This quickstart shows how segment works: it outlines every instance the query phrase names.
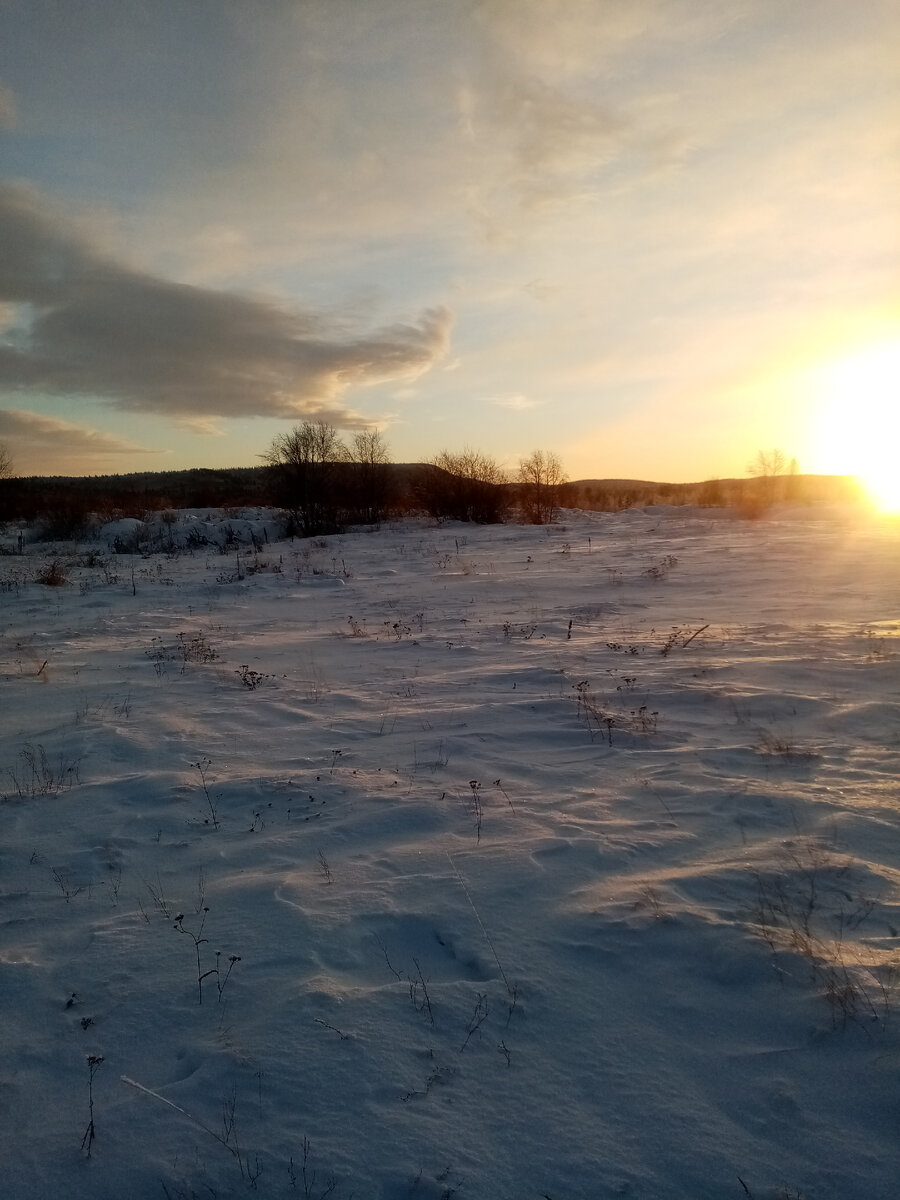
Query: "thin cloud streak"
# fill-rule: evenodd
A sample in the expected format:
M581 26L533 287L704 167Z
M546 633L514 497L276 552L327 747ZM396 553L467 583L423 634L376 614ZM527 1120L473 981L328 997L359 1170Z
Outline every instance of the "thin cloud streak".
M522 394L515 394L508 396L494 399L493 403L497 406L511 411L515 411L519 412L526 411L539 407L539 402Z

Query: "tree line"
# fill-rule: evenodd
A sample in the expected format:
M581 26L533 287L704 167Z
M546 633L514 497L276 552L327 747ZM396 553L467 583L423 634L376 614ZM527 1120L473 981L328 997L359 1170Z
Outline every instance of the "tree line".
M554 521L563 501L566 478L557 454L539 449L521 460L515 473L509 473L492 457L467 447L457 453L445 449L423 464L392 464L388 444L379 430L361 430L345 442L334 427L322 421L305 421L276 436L262 456L261 467L82 477L14 477L10 452L0 443L0 521L42 521L48 537L69 538L84 530L91 518L110 519L170 508L274 506L284 511L289 535L313 536L336 532L351 524L377 524L388 517L420 512L438 518L491 524L513 518L542 525Z
M796 463L779 450L761 451L747 468L750 479L713 479L700 483L657 483L635 480L585 480L569 483L556 453L536 449L509 472L490 456L468 447L458 451L442 450L424 464L394 464L382 433L364 429L345 442L334 427L320 421L306 421L275 437L257 467L149 472L91 477L15 477L10 449L0 441L0 522L40 522L45 537L63 539L80 535L93 520L105 521L167 509L275 507L285 512L287 532L301 536L324 535L354 524L376 524L387 518L421 512L439 520L492 523L513 519L536 524L553 523L562 507L606 512L658 504L735 508L747 517L760 517L773 503L853 502L862 496L858 483L850 477L800 475Z
M557 454L539 449L520 461L516 475L512 478L494 458L468 447L456 453L444 449L429 461L407 470L402 483L383 437L378 430L359 431L347 445L332 426L319 422L304 422L274 439L264 458L274 477L278 503L289 514L294 532L307 536L335 531L348 523L377 523L393 511L420 510L437 519L450 519L487 524L504 521L515 513L529 523L544 524L554 521L561 503L561 489L567 481Z

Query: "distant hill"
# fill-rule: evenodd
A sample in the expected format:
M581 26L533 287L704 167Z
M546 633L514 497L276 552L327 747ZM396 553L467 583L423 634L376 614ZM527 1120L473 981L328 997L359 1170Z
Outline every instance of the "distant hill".
M654 481L638 479L618 478L593 478L589 479L581 479L570 482L570 486L579 487L613 487L636 488L654 488L662 486L693 486L691 485L665 485L659 481Z
M673 483L628 479L584 479L565 485L563 503L571 507L606 511L660 504L737 508L749 516L756 515L777 501L810 504L857 502L863 493L857 479L848 476L812 475L797 474L769 477L721 478L689 483Z
M262 465L242 468L206 468L78 477L36 476L0 480L0 521L19 521L45 517L49 526L62 530L82 527L89 514L138 515L150 510L196 508L233 508L280 505L276 469ZM662 504L737 508L750 517L776 502L817 503L844 503L859 500L862 490L857 480L850 476L798 475L793 476L710 479L689 484L628 478L582 478L560 487L560 506L598 511L611 511ZM392 464L381 510L398 513L422 510L421 477L425 463ZM338 468L338 478L352 490L355 467L349 464ZM500 490L513 494L517 485L509 484Z
M742 477L724 478L714 477L706 480L682 483L624 478L588 478L571 481L569 486L582 487L663 488L688 489L701 487L716 483L726 487L735 487L750 484L752 487L759 477ZM791 480L801 481L804 486L811 486L841 490L858 488L856 477L845 475L799 474L795 476L780 475L775 478L784 482Z

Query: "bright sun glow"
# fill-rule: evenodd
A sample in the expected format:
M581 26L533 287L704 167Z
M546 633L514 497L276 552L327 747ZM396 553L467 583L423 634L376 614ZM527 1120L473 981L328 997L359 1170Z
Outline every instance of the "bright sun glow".
M817 469L825 473L857 475L874 503L884 511L900 513L900 342L896 341L871 347L830 364L818 373L819 414L817 428L813 436Z

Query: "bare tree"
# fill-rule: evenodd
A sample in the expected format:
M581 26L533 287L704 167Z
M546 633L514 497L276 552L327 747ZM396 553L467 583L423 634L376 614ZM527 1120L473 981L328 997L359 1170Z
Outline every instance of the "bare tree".
M519 502L524 518L532 524L548 524L553 522L560 504L560 492L567 479L559 457L552 451L534 450L528 458L520 460L518 472Z
M747 473L755 477L768 479L783 475L787 467L787 458L783 451L777 448L769 450L760 449L752 462L747 466Z
M347 451L335 428L323 422L307 421L282 434L276 436L262 460L275 471L280 501L291 515L298 531L305 537L335 531L339 526L339 508L337 490L337 465L347 460Z
M11 518L15 505L13 494L14 484L6 482L12 479L14 470L12 455L6 443L0 441L0 524Z
M508 511L507 476L502 467L491 457L467 447L456 453L443 450L426 464L417 482L415 490L422 505L431 516L486 524L502 521Z
M392 477L388 447L380 431L372 429L356 432L347 451L349 461L354 464L354 472L351 481L351 495L358 518L364 523L375 524L383 518L387 509Z
M759 480L759 500L765 505L770 505L783 498L786 489L779 481L787 472L792 477L796 477L799 468L795 457L789 462L784 452L776 447L770 450L760 449L756 456L747 468L748 474Z

